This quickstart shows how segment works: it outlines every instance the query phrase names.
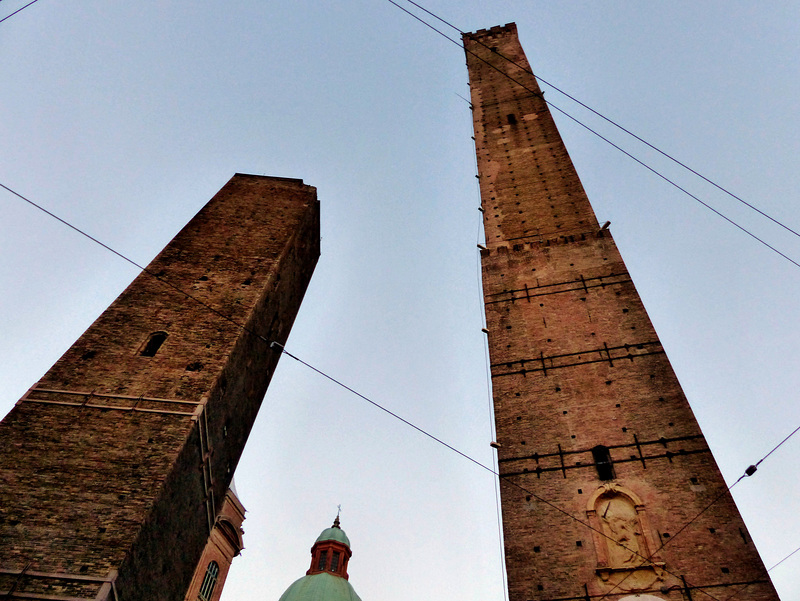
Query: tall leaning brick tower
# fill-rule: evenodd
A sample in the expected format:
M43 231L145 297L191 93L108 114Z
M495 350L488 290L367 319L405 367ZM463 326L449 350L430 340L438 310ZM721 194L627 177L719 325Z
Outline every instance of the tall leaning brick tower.
M196 566L223 507L231 478L280 355L267 341L285 342L319 255L319 212L315 189L298 180L236 174L148 266L79 339L25 395L0 425L0 597L18 599L146 601L183 601Z
M737 510L608 230L599 225L518 40L514 23L464 35L471 90L486 244L481 256L497 432L507 572L510 601L555 601L605 599L775 601L778 597Z

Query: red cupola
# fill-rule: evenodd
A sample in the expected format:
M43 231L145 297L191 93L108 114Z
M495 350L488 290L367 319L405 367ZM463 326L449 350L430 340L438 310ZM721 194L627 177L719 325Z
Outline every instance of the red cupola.
M350 578L347 573L347 565L352 553L350 549L350 541L340 526L339 516L337 515L332 526L322 532L311 549L312 559L307 575L326 573L342 577L346 580Z

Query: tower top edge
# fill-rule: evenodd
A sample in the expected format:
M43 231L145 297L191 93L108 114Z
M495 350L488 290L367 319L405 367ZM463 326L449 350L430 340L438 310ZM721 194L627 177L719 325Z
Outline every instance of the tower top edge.
M236 178L250 178L283 182L287 182L300 184L304 184L303 179L299 178L294 178L274 176L261 175L244 173L236 172L233 177Z
M517 33L517 28L516 23L511 22L501 26L496 26L486 29L481 29L474 32L467 32L462 35L462 39L470 39L490 37L511 33Z

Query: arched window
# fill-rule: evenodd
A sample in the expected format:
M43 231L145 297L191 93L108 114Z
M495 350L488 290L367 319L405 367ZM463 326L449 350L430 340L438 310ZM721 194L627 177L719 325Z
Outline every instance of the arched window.
M211 561L208 565L198 596L198 601L210 601L216 584L219 573L219 567L216 561Z
M151 357L155 356L167 337L167 333L163 331L159 331L151 334L146 344L141 352L141 355L147 357Z

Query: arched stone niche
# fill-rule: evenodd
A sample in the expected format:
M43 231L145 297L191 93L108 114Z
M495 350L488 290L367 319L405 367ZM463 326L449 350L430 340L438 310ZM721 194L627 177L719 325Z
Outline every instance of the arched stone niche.
M663 566L642 500L633 491L615 483L606 483L589 497L586 511L588 520L593 529L592 533L597 557L597 574L602 581L626 592L650 589L656 584L664 580ZM641 601L649 601L659 598L651 596L633 596Z

